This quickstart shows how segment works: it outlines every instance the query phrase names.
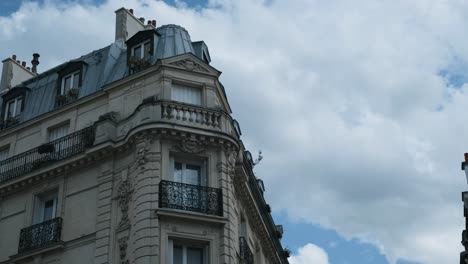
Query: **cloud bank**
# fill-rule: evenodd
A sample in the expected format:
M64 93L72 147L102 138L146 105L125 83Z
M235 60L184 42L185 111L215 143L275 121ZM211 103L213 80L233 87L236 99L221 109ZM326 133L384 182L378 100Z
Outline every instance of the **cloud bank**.
M310 244L310 243L302 247L298 250L298 254L296 255L291 256L289 259L290 264L329 264L328 257L327 253L321 248L313 244Z
M41 52L41 71L109 44L113 41L115 20L113 11L122 6L135 9L136 15L158 20L159 25L173 23L186 27L194 40L203 40L208 44L214 67L224 71L222 77L235 117L241 122L244 143L252 150L262 149L266 158L256 168L257 175L265 180L268 199L276 210L285 210L291 219L317 224L334 229L347 238L356 238L376 244L392 263L401 258L430 264L455 263L462 248L459 244L463 221L460 192L466 187L459 164L463 152L468 151L468 124L465 115L468 111L467 85L450 82L452 76L464 76L463 67L455 67L468 61L468 35L462 30L468 23L468 2L461 0L395 0L329 1L307 0L270 1L250 0L212 0L207 7L194 10L186 7L174 8L160 1L142 0L110 0L99 6L50 1L43 5L26 3L15 13L7 17L0 17L0 54L3 59L14 53L22 60L30 61L32 52Z

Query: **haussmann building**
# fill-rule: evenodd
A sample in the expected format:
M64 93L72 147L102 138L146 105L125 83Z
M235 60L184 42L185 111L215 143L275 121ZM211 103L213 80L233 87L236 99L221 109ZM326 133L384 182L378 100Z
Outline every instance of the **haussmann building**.
M219 79L221 72L210 65L210 54L204 41L192 42L188 32L181 26L171 25L156 26L156 21L136 17L131 9L122 8L116 11L115 41L108 46L44 71L40 71L40 54L34 54L30 66L14 55L4 60L0 86L1 97L0 142L0 263L66 263L205 264L230 263L286 264L290 253L281 246L282 227L273 223L270 206L265 202L263 183L253 173L254 160L242 143L240 126L232 117L225 90Z

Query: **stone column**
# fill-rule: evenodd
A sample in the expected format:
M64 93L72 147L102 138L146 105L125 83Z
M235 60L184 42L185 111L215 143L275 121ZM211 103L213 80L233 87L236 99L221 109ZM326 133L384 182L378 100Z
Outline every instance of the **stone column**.
M95 252L94 264L111 263L110 245L111 223L112 192L113 164L113 159L110 160L101 165L101 173L98 179L97 210L96 235Z
M161 145L159 140L154 140L153 136L149 134L142 134L136 138L135 143L136 147L135 160L134 164L130 167L130 173L134 183L132 226L132 237L131 237L133 256L133 263L156 264L160 262L159 249L159 222L155 212L158 207L158 201L161 162Z
M221 153L222 161L218 164L219 180L219 184L223 194L223 216L228 218L228 222L224 225L220 240L220 263L227 264L232 264L237 263L235 256L236 256L236 243L238 234L237 229L237 224L238 220L235 211L235 201L233 180L234 178L234 169L236 161L237 153L234 149L227 149Z

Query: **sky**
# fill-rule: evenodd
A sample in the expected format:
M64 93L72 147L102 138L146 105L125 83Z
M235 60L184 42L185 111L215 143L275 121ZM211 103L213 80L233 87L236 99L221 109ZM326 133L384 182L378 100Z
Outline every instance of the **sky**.
M193 41L204 40L209 48L213 66L223 72L220 78L225 87L235 118L241 123L243 143L254 153L261 149L265 158L255 168L255 174L265 182L267 199L271 205L276 223L284 225L285 234L281 243L292 251L291 264L430 264L457 263L462 248L460 242L464 223L461 194L467 185L460 167L464 152L468 152L468 141L462 139L468 133L468 118L464 114L468 109L468 35L464 32L468 21L468 1L460 0L231 0L183 1L129 0L31 1L0 1L0 59L14 55L29 63L35 51L41 54L39 72L110 44L114 41L115 12L119 7L134 8L135 15L158 20L158 25L179 24L188 30Z

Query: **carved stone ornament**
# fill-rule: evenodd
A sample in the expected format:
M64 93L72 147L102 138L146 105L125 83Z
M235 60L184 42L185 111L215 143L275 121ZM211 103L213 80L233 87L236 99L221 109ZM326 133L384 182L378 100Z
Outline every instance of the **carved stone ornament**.
M228 169L228 173L230 174L234 174L236 161L237 159L237 152L233 150L229 150L231 151L227 151L227 155Z
M133 191L133 188L131 184L128 180L126 180L122 182L118 188L117 192L117 197L122 214L121 220L119 224L119 229L123 229L128 227L130 226L130 222L128 217L128 213L129 203L131 199L131 195Z
M210 72L207 70L199 64L194 61L190 59L186 59L178 61L169 64L172 65L182 68L192 71L197 71L206 72Z
M120 263L123 264L127 264L130 262L126 259L127 257L128 237L123 237L118 240L120 255Z
M190 139L183 139L181 143L176 147L178 148L182 151L188 153L197 154L202 152L205 148L203 144L203 143L198 140L193 138L188 138Z
M147 160L146 155L149 150L149 139L144 137L141 137L137 139L136 148L136 163L140 165L141 165L145 164Z

